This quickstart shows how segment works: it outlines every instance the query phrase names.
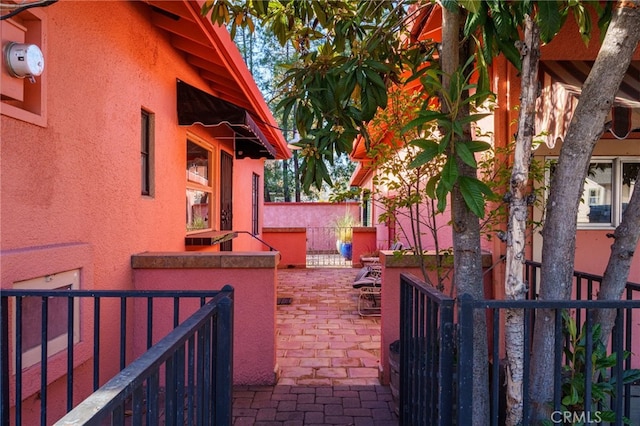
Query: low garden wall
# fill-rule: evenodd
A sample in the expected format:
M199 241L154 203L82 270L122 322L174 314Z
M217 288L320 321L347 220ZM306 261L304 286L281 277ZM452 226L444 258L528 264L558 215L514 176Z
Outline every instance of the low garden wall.
M219 290L228 283L234 288L234 317L233 378L234 384L273 385L277 382L276 365L276 299L277 277L276 267L280 255L277 251L265 252L187 252L165 253L143 253L132 256L133 280L135 290L173 290L182 288L192 290ZM165 335L173 329L172 314L165 317L154 319L154 333ZM137 354L146 351L146 340L144 336L134 336L134 349ZM146 309L135 309L136 321L146 322ZM181 316L189 316L192 312L181 312Z
M270 227L262 229L262 239L281 254L281 258L277 268L302 268L306 267L306 258L307 230L303 227L289 227L275 228Z
M382 277L381 314L381 352L380 356L381 382L389 385L389 345L400 338L400 273L410 273L421 279L422 274L418 258L411 254L396 254L392 251L382 251L379 256L383 267ZM429 277L432 282L438 282L434 271L435 259L435 253L427 253L425 257ZM486 298L492 298L492 274L485 274L484 286ZM483 268L491 268L492 260L490 252L482 255ZM452 296L450 283L453 277L451 273L443 293Z

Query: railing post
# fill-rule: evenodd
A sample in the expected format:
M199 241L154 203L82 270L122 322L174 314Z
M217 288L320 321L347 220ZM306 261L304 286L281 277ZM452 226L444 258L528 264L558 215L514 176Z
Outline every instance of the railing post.
M453 357L454 353L453 334L453 301L443 301L440 310L440 343L439 364L440 368L438 381L439 385L439 391L438 424L444 426L452 424L453 404L453 394L452 389L453 385Z
M3 426L9 426L10 407L9 390L9 340L8 336L9 332L8 303L8 297L0 297L0 367L3 372L0 379L0 424Z
M233 288L228 285L221 290L230 294L226 297L220 300L218 310L219 314L215 340L216 344L214 360L215 364L215 381L214 418L212 424L217 425L226 425L230 426L232 423L232 408L233 362Z
M458 389L457 426L473 426L473 392L467 390L473 389L473 358L474 354L473 341L473 297L467 294L463 294L458 298L459 306L459 341L458 346L459 350L457 371L458 375Z
M413 322L413 289L407 281L402 273L400 279L400 330L399 367L400 371L399 388L399 410L400 424L407 424L411 413L409 399L410 392L409 373L409 354L410 350L409 343L413 332L412 328Z

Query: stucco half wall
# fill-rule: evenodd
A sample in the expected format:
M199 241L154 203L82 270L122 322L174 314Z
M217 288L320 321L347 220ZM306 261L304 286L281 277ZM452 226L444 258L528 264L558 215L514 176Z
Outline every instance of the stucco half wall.
M135 290L219 290L229 283L234 289L234 325L233 370L234 384L273 385L277 380L276 351L276 292L277 276L276 267L280 255L276 252L197 252L159 253L139 253L131 257ZM163 324L154 324L154 328L166 334L172 329L172 315L166 315ZM144 351L145 338L134 338L136 355ZM138 321L146 321L144 308L135 314Z

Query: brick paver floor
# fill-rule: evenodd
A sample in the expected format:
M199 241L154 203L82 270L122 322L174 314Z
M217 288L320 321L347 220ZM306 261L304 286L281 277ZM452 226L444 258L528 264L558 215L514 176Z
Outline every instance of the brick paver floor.
M277 386L237 386L234 390L233 425L398 425L397 418L392 408L390 387L380 385L378 374L380 347L380 322L378 317L360 317L356 311L357 293L351 286L358 269L307 269L279 270L278 297L292 298L292 304L277 306L277 361L281 372Z

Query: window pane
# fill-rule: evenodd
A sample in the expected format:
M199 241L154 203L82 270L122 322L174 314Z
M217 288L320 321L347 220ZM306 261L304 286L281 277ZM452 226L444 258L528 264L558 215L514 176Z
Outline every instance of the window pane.
M203 147L188 140L187 145L187 165L186 163L187 178L189 181L198 183L207 186L209 185L209 151Z
M626 208L627 204L628 204L633 192L638 176L640 169L640 163L623 163L622 170L622 180L621 195L620 197L622 205L622 213Z
M145 111L141 111L141 195L150 195L149 169L150 134L149 131L149 114Z
M42 303L42 299L37 297L25 297L23 300L23 332L22 336L23 342L23 353L41 345ZM51 297L48 301L47 336L49 341L54 339L67 333L68 306L67 298L63 297ZM58 288L55 290L71 289L71 285Z
M205 229L210 228L209 219L210 193L201 190L187 189L186 192L186 226L188 231L192 230Z
M252 231L253 235L259 235L259 194L260 182L259 175L253 172L252 177Z
M608 162L592 162L589 168L589 172L586 179L582 199L579 206L578 215L578 223L611 223L612 179L612 163Z

